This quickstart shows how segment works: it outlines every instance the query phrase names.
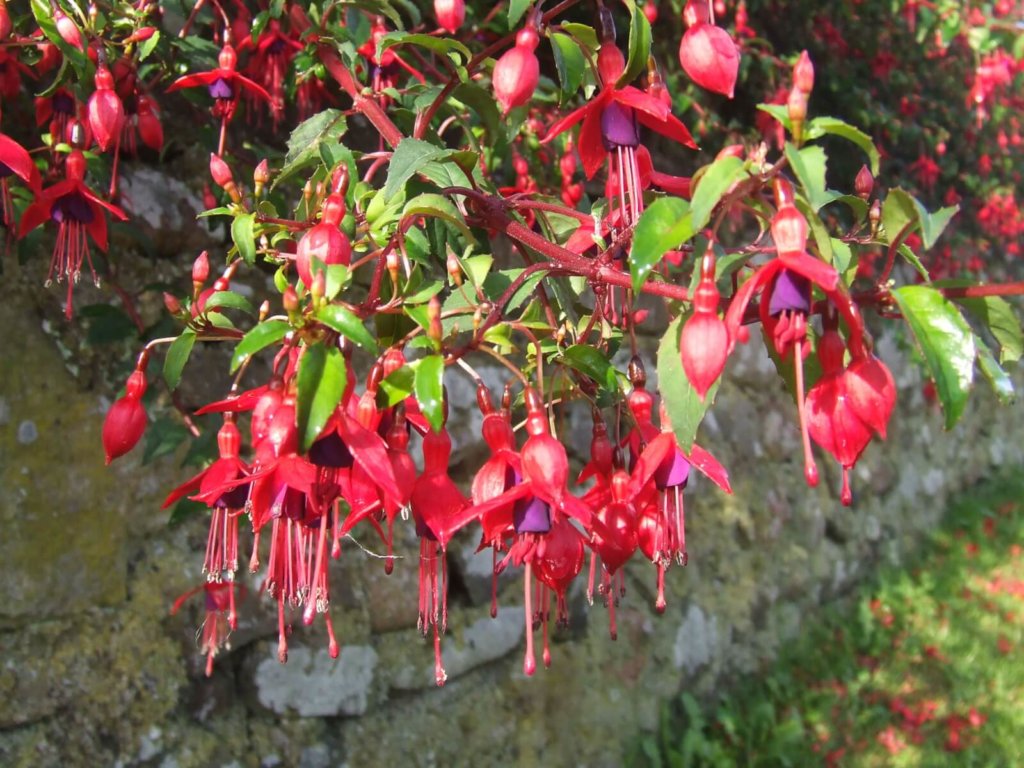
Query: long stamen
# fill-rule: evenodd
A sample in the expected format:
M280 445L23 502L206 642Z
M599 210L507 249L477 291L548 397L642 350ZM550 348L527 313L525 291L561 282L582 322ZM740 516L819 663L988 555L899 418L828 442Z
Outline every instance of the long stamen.
M797 403L805 465L805 475L806 481L810 487L816 487L819 480L817 468L812 454L805 410L803 358L801 352L800 343L793 345L792 351L794 362L795 378L797 393Z
M524 658L523 671L525 675L532 676L536 670L536 664L533 639L532 592L531 586L532 564L528 560L525 564L524 587L524 597L525 603L524 610L526 626L526 649Z
M548 633L549 617L550 591L546 586L542 586L542 617L543 639L543 650L542 657L545 668L550 668L551 664L551 653L549 645Z

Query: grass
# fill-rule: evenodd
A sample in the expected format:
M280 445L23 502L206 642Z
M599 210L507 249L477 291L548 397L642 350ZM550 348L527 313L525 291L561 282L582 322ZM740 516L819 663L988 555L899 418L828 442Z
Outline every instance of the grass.
M825 613L762 677L736 685L712 707L702 707L688 694L665 711L659 735L641 742L635 763L668 768L699 766L1001 766L1024 764L1024 476L985 483L952 507L944 523L919 555L914 569L885 569L851 606Z

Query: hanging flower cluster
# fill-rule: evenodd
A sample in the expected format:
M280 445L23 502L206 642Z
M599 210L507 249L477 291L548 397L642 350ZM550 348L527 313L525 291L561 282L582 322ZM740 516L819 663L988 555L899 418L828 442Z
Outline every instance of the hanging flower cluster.
M0 134L1 221L11 241L46 226L55 237L48 280L67 281L66 316L81 271L117 276L92 254L109 250L108 219L131 224L117 192L120 167L167 148L158 97L209 130L204 216L225 222L231 239L193 259L190 291L161 295L177 331L155 339L129 291L114 284L144 348L103 426L107 463L130 452L146 434L150 411L166 409L148 368L161 349L171 404L194 433L216 430L217 455L166 497L166 509L191 501L209 510L203 584L191 592L206 598L200 645L209 672L237 624L239 568L249 568L278 612L278 658L286 661L292 625L324 622L330 656L338 656L328 568L348 535L379 539L386 575L396 567L395 528L408 523L418 540L417 626L434 648L436 683L447 680L441 650L448 623L449 548L456 535L477 540L493 562L492 616L498 611L498 575L513 567L522 571L527 675L537 670L534 634L541 632L541 663L552 663L548 625L568 622L568 593L575 583L606 606L613 640L629 562L650 563L659 613L667 608L666 571L688 562L685 500L696 472L731 494L728 471L697 440L699 426L726 381L730 356L756 326L792 395L806 482L820 483L815 447L836 459L842 504L856 501L851 474L873 439L885 439L898 393L864 316L905 319L933 378L950 427L960 417L976 366L1004 394L1024 341L1003 296L1024 293L1021 284L930 284L916 252L933 246L956 211L957 190L934 212L907 192L876 185L882 156L871 137L840 119L813 114L816 71L808 54L765 57L773 88L756 127L776 145L733 143L702 160L693 134L710 144L704 99L732 98L743 89L743 62L761 46L746 4L689 0L666 57L650 26L667 15L653 3L592 4L593 26L564 15L575 2L518 4L497 15L456 0L436 0L428 17L385 4L197 2L177 30L164 29L158 3L115 2L103 10L55 1L14 17L0 0L0 91L8 133ZM486 451L463 486L452 477L448 382L465 374L474 384ZM1021 65L1001 43L974 64L964 101L981 117L999 113ZM178 389L196 343L234 345L223 399L197 407ZM998 193L978 214L992 237L1020 233L1012 193ZM590 413L593 439L583 467L575 466L562 418L576 408ZM944 143L904 167L920 189L942 192ZM27 114L46 141L34 147L13 138L19 96L46 73ZM854 180L833 178L826 135L867 163ZM237 282L261 266L273 273L274 292L254 307ZM477 370L483 360L509 372L499 403ZM639 339L646 330L663 335L655 360ZM1020 131L1012 121L1001 133L1008 153ZM686 78L663 73L660 62L677 60ZM889 73L900 64L894 54L872 59ZM838 30L822 23L819 34L842 43ZM657 364L658 391L647 387L650 364ZM685 100L668 85L693 82ZM986 154L984 176L1000 171Z

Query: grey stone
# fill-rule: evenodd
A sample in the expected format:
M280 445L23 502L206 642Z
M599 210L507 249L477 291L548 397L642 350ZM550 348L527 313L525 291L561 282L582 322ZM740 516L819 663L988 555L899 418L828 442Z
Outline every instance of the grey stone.
M259 662L254 675L255 686L260 703L265 707L279 714L295 713L303 717L317 717L342 715L357 716L366 713L378 657L374 648L366 646L343 646L337 659L331 659L326 650L295 646L289 648L288 664L280 664L276 658L275 645L266 644L266 658Z

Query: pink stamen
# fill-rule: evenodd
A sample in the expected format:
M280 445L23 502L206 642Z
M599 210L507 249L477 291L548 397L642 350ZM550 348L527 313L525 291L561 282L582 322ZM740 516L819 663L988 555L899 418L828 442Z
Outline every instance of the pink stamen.
M797 400L798 416L800 425L805 466L805 478L809 487L816 487L819 481L818 471L811 450L810 439L807 425L804 389L804 381L803 360L798 347L794 347L793 352L795 379L797 394Z
M532 591L531 586L532 565L528 560L525 564L524 587L524 597L525 603L524 610L526 626L526 649L524 658L523 671L526 676L532 676L536 670L536 661L534 652L533 631Z

